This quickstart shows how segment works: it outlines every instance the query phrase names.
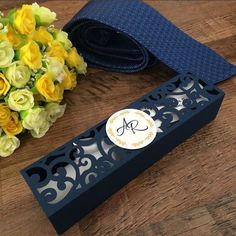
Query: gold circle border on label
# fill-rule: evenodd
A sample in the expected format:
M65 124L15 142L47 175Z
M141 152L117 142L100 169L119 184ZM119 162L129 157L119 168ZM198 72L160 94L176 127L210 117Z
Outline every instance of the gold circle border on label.
M109 139L116 145L122 148L127 149L139 149L145 147L151 143L155 138L157 133L156 123L155 122L149 115L144 112L137 109L125 109L117 112L112 115L108 120L106 126L106 132L107 134ZM114 127L115 122L119 122L122 127L123 118L128 115L131 116L135 119L140 119L141 117L142 121L144 121L146 126L147 126L149 131L145 132L145 136L140 139L141 138L138 134L134 134L136 135L136 140L132 142L131 143L129 139L123 137L119 137L116 133L116 127ZM120 121L116 120L120 119Z

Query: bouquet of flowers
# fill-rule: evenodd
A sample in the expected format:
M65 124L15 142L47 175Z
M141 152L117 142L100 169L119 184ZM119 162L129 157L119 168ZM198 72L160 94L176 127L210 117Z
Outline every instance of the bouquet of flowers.
M17 136L23 132L29 132L33 137L38 138L43 137L55 121L62 116L63 116L66 106L61 104L65 90L72 90L77 85L77 74L85 74L87 65L81 56L79 55L69 39L67 33L55 28L52 24L56 19L56 13L35 3L31 5L24 5L19 9L13 9L5 16L0 12L0 157L5 157L11 155L20 145L20 141Z

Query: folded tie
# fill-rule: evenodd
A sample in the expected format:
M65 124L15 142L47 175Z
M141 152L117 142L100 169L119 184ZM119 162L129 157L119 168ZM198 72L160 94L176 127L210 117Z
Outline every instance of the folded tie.
M162 62L179 73L191 72L203 80L214 84L230 77L236 73L236 66L229 63L222 57L206 46L198 42L186 34L165 18L155 10L140 0L91 0L87 5L78 12L64 28L69 34L69 36L79 52L85 57L90 66L113 71L126 72L134 72L139 71L154 64L158 59Z

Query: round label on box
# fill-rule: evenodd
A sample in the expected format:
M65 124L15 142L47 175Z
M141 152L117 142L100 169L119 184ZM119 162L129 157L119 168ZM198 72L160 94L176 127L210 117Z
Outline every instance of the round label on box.
M148 145L153 141L156 136L156 130L157 130L155 122L149 115L144 112L137 109L125 109L117 112L112 115L108 120L106 126L106 131L109 138L114 144L120 147L127 149L139 149L144 147Z

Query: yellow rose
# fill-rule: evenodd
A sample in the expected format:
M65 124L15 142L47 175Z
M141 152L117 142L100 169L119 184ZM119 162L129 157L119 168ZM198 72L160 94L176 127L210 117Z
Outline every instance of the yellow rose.
M34 40L37 42L41 43L45 45L48 45L49 42L53 41L53 36L48 32L46 28L42 27L40 27L34 32L33 39Z
M20 142L18 138L14 136L10 136L4 135L0 137L0 155L1 157L5 157L9 156L20 146Z
M22 111L30 109L34 106L34 100L33 93L30 91L26 89L17 89L17 90L10 92L9 97L7 101L9 108L15 111Z
M8 37L7 37L6 33L0 32L0 41L8 41Z
M47 120L48 120L50 124L54 123L57 119L62 117L64 114L66 107L66 105L61 105L57 103L48 103L45 108L47 113Z
M29 66L32 70L36 70L41 68L42 66L42 56L40 50L40 49L37 43L31 40L30 42L29 42L20 49L20 60L25 64Z
M6 125L2 127L3 131L9 136L13 136L17 135L21 133L23 129L23 127L20 121L19 120L19 116L17 112L13 112L11 113L11 117L10 119Z
M0 75L0 96L5 96L8 92L10 88L10 84L9 83L5 77L1 72Z
M77 72L81 74L85 74L87 70L87 65L84 60L83 57L80 56L77 51L76 48L73 47L73 48L69 50L68 57L66 58L66 62L69 67L72 68L76 68Z
M14 20L14 27L18 32L22 34L29 35L33 33L35 29L36 23L35 18L33 14L32 7L29 5L23 5L21 9L17 10L16 13Z
M55 84L54 85L53 78L53 77L51 73L46 73L36 81L36 88L41 95L43 95L48 102L52 101L57 102L62 100L63 96L63 92L64 92L62 87L59 83Z
M29 109L29 110L24 112L22 124L24 128L30 131L33 137L38 138L43 137L49 129L50 127L50 125L47 119L47 113L45 109L40 107L34 107L36 108Z
M55 40L49 43L49 48L48 46L47 52L46 54L50 57L55 57L61 59L66 59L68 55L66 50L63 47L61 43Z
M8 31L6 35L8 40L13 46L13 48L17 49L18 48L23 44L26 42L27 38L27 37L16 33L12 27L8 26Z
M67 66L64 66L64 78L62 82L62 86L63 86L65 90L71 90L75 88L77 84L77 77L75 72L71 71L70 72Z
M2 41L1 43L0 41L0 68L4 68L9 66L11 64L13 59L15 55L14 51L10 42L6 41Z
M2 126L6 125L9 121L11 117L11 113L10 110L6 104L2 103L0 105L0 126Z

